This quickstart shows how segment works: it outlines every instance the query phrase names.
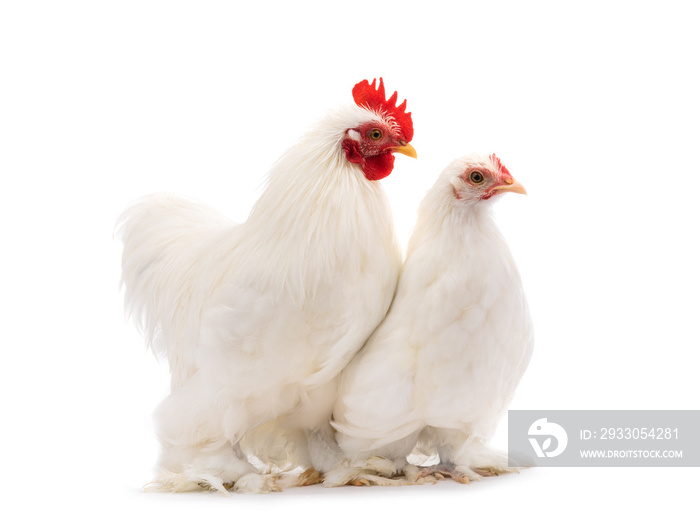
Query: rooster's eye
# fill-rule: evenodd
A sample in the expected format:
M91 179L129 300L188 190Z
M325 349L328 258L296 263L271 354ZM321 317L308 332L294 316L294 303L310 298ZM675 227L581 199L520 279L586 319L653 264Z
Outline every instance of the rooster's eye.
M377 129L374 129L369 132L369 136L371 139L376 141L381 139L382 138L382 134L381 130Z
M479 184L483 182L484 181L484 177L482 173L478 171L475 171L471 172L470 177L471 182L475 184Z

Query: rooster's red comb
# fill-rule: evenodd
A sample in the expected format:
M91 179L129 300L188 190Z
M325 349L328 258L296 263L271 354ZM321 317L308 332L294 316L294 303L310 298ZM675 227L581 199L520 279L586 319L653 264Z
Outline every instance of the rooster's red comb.
M511 176L510 172L502 162L499 157L497 157L495 153L494 153L490 155L490 159L498 169L500 172L507 176Z
M396 103L398 96L396 91L387 101L385 94L383 80L380 76L378 88L375 86L376 80L375 78L371 85L366 79L355 85L352 91L354 101L359 106L363 106L369 109L391 117L399 125L404 139L409 142L413 139L413 124L410 112L405 112L407 102L405 101L397 107Z

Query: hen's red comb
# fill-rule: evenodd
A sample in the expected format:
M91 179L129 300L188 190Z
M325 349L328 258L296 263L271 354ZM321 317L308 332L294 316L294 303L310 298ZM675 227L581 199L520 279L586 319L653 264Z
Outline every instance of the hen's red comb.
M392 117L401 129L403 137L407 142L411 142L413 135L413 124L410 112L405 112L407 102L405 101L398 107L395 106L398 96L396 91L387 101L385 94L383 80L380 76L379 82L379 86L375 88L376 80L375 78L370 86L368 81L364 80L355 85L352 91L354 101L359 106L363 106L375 111Z
M490 159L498 169L499 171L505 175L510 177L511 175L509 171L502 162L496 155L495 153L490 155Z

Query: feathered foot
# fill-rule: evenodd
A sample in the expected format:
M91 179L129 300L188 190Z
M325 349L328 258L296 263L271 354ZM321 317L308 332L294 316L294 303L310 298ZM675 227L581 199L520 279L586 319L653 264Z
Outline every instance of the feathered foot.
M358 475L346 484L350 486L399 486L410 485L402 478L387 478L377 475L372 474L368 472L365 472Z
M467 473L472 480L487 477L496 476L502 474L519 472L520 468L516 466L509 466L509 458L504 452L494 449L486 445L476 443L468 447L459 457L454 460L458 467L461 471Z
M176 473L161 468L155 480L145 485L142 490L149 492L180 492L203 491L214 491L229 496L228 490L234 483L225 483L222 478L212 473L205 472L201 471L197 472L186 467L183 472Z
M241 493L260 493L281 492L281 488L277 483L277 477L272 475L264 475L253 473L243 475L235 482L225 482L219 476L201 471L196 472L187 468L183 473L177 473L161 470L157 478L144 486L144 491L153 492L176 492L209 491L217 492L226 496L231 496L230 491Z
M356 486L368 486L372 485L381 486L399 486L407 484L405 480L395 478L397 471L396 465L392 460L377 456L353 462L345 460L338 466L325 475L323 483L325 487L335 487L347 485Z
M282 490L278 483L278 477L270 474L264 475L253 473L249 473L238 479L233 485L233 490L238 493L252 493L256 494L276 492L281 492Z
M444 480L447 476L461 484L469 484L471 480L476 480L481 479L480 475L470 469L441 463L440 464L428 467L421 467L415 472L411 474L410 481L417 484L421 483L430 479L435 481Z
M298 468L280 472L273 475L267 475L273 478L274 485L270 485L270 492L283 491L291 488L315 485L323 482L323 474L312 468L302 471Z
M319 484L323 482L324 477L322 473L316 470L313 467L306 470L300 474L299 479L299 486L309 486Z
M497 476L506 473L519 472L520 467L512 467L508 465L508 457L502 452L480 445L476 445L467 449L465 453L453 462L447 461L434 466L420 468L417 473L417 482L422 478L432 478L436 480L443 480L448 477L462 484L467 484L471 481L477 481L485 477Z
M489 466L487 467L476 467L472 469L475 473L483 477L488 477L497 476L504 472L518 471L514 469L503 470L495 467Z

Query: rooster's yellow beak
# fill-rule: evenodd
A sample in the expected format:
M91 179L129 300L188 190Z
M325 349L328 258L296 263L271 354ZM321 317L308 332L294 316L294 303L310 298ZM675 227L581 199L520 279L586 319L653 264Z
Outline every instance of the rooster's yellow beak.
M394 153L400 153L413 158L417 158L417 153L413 146L408 143L402 143L400 146L391 148Z

